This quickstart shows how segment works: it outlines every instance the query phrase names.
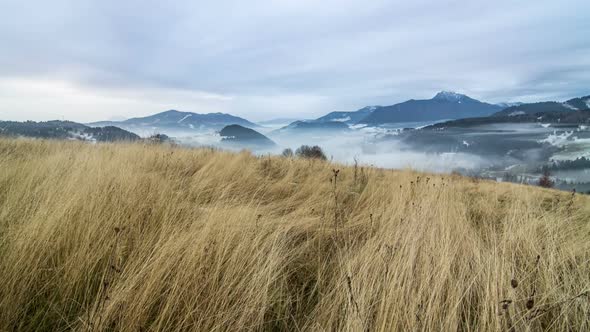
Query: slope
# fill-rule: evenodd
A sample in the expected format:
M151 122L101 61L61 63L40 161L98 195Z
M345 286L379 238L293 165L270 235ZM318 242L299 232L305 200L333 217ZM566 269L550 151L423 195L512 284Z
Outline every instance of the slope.
M1 139L0 150L0 330L109 330L198 331L221 330L374 330L588 330L587 307L590 241L590 198L550 190L443 175L349 167L322 162L193 149L133 144L92 145L73 142L54 142Z

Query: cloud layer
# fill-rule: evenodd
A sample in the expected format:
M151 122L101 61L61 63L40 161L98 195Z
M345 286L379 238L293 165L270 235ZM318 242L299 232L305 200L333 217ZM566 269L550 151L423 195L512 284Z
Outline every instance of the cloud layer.
M37 119L66 118L79 121L90 121L149 114L171 108L199 112L229 112L255 120L277 117L311 117L335 110L353 110L365 105L390 104L412 98L428 98L440 89L455 90L491 102L563 99L589 93L590 79L590 2L582 0L550 1L401 1L304 0L246 1L148 1L80 0L30 1L3 0L0 6L0 119Z

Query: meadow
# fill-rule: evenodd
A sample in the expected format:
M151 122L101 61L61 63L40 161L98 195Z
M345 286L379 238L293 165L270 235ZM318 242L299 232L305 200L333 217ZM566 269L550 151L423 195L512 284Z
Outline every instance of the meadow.
M590 331L590 200L588 196L530 186L492 182L452 175L336 164L325 161L267 156L141 143L93 144L77 142L13 139L0 139L0 331L9 331L517 331Z

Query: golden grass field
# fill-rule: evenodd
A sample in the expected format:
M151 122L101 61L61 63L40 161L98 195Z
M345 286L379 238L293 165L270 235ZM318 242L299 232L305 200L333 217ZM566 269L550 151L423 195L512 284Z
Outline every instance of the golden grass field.
M109 144L1 139L0 146L0 331L174 331L178 330L211 331L273 330L314 331L590 331L590 197L528 186L482 181L457 176L343 166L326 162L166 146L135 144Z

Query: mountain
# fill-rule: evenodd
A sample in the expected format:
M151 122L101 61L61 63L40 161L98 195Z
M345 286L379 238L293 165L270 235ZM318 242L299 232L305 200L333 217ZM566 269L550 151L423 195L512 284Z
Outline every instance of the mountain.
M492 114L501 110L502 106L495 105L479 101L464 95L452 92L442 91L435 95L432 99L422 100L411 100L401 103L389 106L385 106L377 108L358 123L375 126L392 123L430 121L434 121L448 119L457 119L462 118L487 116Z
M548 102L526 103L520 103L495 113L491 116L466 118L443 122L426 127L424 129L437 129L451 127L469 127L481 125L503 123L532 123L537 122L567 124L583 124L585 125L590 123L590 96L575 98L562 102L558 102L552 101Z
M516 106L509 107L501 111L494 114L494 116L512 116L528 114L534 114L548 112L560 112L583 111L590 109L590 96L584 96L586 97L574 98L564 102L557 102L553 101L521 104Z
M356 111L346 112L338 111L329 113L326 115L316 119L315 122L341 122L349 124L355 124L365 118L370 114L377 109L382 106L368 106L363 108Z
M290 132L293 133L318 132L324 132L329 131L333 132L344 131L349 131L350 129L346 123L338 121L330 121L322 122L315 120L311 121L296 121L286 126L275 131L275 132L280 133Z
M28 121L24 122L4 121L0 121L0 135L9 136L19 136L50 139L65 139L106 142L107 141L133 141L141 138L137 135L117 127L110 126L94 128L79 123L68 121L55 121L40 122Z
M173 110L163 112L145 117L133 118L122 121L110 121L91 123L92 126L102 126L113 125L133 131L159 131L163 132L184 131L190 131L208 129L219 130L227 125L238 124L245 127L254 128L259 126L245 119L225 113L215 113L201 114L189 112L184 112Z
M272 140L260 133L252 129L248 128L238 125L230 125L223 128L219 133L222 138L222 142L249 146L266 147L271 147L277 145Z

